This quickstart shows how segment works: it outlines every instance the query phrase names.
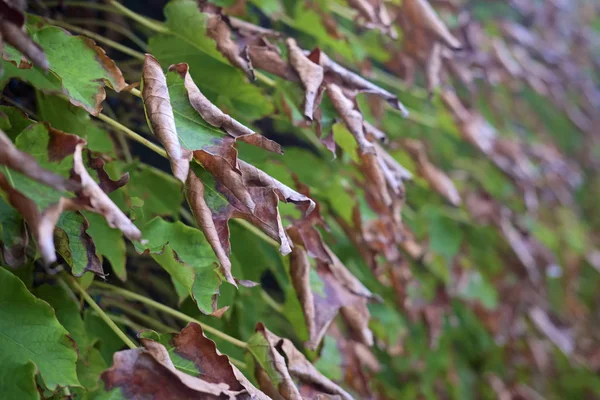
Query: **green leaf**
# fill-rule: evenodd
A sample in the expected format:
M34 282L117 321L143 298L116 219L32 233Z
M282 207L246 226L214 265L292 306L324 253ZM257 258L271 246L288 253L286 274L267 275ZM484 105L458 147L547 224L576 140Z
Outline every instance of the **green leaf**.
M166 23L172 34L161 34L151 37L149 43L150 51L159 61L164 66L177 63L185 62L190 65L190 74L204 95L215 104L235 117L247 120L257 119L270 113L273 109L271 104L262 94L259 88L246 82L246 78L242 71L232 66L216 49L215 42L206 35L206 16L200 12L195 1L187 0L169 2L165 7Z
M58 386L79 386L76 371L77 353L65 329L58 321L52 308L45 302L34 297L17 277L0 267L0 337L0 380L3 391L2 397L6 399L38 399L39 395L34 382L34 375L37 369L48 389L53 390Z
M488 282L478 271L467 271L468 277L467 282L465 286L461 288L459 295L464 298L470 300L477 300L488 309L493 309L497 307L498 295L495 287Z
M50 64L50 71L46 73L37 67L26 69L19 69L10 62L4 62L5 72L3 80L13 77L26 81L38 89L51 93L65 93L74 105L82 107L92 114L97 114L102 109L100 105L106 96L104 88L106 86L118 91L126 86L122 74L111 59L106 56L105 52L90 39L83 36L73 36L61 28L53 26L47 26L40 18L34 18L29 23L43 26L34 34L37 41L44 50Z
M57 252L61 255L72 269L73 276L81 276L88 271L92 271L101 274L103 273L100 260L96 252L96 247L93 240L86 231L88 227L88 222L84 216L78 212L64 212L60 216L56 226L55 237L55 243Z
M458 253L463 237L463 232L460 228L460 225L455 221L438 213L433 213L429 216L430 220L429 230L430 240L430 246L431 250L449 259L453 258Z
M37 90L36 94L37 100L37 113L41 121L46 121L54 128L64 132L77 135L87 140L89 149L95 152L104 153L115 156L114 144L108 133L94 122L86 111L69 103L68 99L54 95L49 95Z
M97 252L107 258L110 263L115 274L123 281L127 280L126 263L126 245L121 232L117 229L112 228L108 226L106 219L99 215L89 212L82 213L89 222L89 227L86 231L92 239L95 244Z
M335 339L331 335L326 335L323 340L323 345L319 359L314 364L317 369L328 378L335 381L339 381L343 380L343 372L341 367L343 359Z
M157 262L170 274L172 279L180 285L186 288L187 292L196 303L201 312L209 314L216 310L216 298L219 293L219 287L221 283L221 278L217 269L217 261L212 250L201 231L179 222L171 223L157 217L150 221L142 228L143 236L147 242L146 244L136 243L136 250L141 253L147 250Z
M25 260L26 243L24 241L27 236L23 219L20 213L10 205L0 196L0 215L1 235L4 261L11 264L18 263ZM16 267L17 265L11 265Z

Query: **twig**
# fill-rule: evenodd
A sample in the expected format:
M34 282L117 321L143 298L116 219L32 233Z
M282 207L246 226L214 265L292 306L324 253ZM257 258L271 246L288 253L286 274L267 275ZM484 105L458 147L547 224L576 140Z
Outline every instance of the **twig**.
M73 277L63 274L63 277L58 279L76 290L81 296L88 304L98 315L114 332L129 348L134 349L138 347L115 323L102 309L92 298L79 284Z
M125 298L137 301L161 311L185 322L193 322L198 324L206 331L238 347L243 348L247 347L246 343L199 321L187 315L139 294L109 284L98 282L94 282L94 286L107 290L110 293L117 294Z

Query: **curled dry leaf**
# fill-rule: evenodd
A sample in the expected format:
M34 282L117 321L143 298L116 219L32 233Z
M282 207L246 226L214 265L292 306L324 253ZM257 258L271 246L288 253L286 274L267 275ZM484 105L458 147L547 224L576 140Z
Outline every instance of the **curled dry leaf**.
M362 344L344 336L338 326L333 324L329 330L328 335L332 336L335 340L336 345L342 358L341 367L342 365L342 376L344 376L346 385L351 388L356 393L358 398L374 398L369 382L373 375L381 370L381 365L369 348Z
M380 97L387 101L391 106L401 111L404 117L408 116L408 111L403 104L399 101L398 97L384 89L370 82L362 77L330 59L321 49L316 48L307 56L312 60L316 60L323 68L325 72L325 81L334 83L341 87L362 93L372 94Z
M300 243L296 242L297 246L293 250L290 261L290 271L292 278L292 282L302 307L309 334L308 348L315 350L319 345L327 329L339 312L347 309L347 321L357 336L361 338L365 344L372 345L372 335L368 329L369 313L366 306L367 300L374 297L347 269L335 255L326 247L330 262L318 260L314 271L307 253ZM311 277L314 272L318 276L318 281ZM292 234L293 239L300 240ZM317 286L316 282L320 282Z
M148 80L149 87L144 98L148 117L157 135L167 150L175 176L187 183L187 196L193 213L220 262L225 277L232 284L236 284L230 271L231 265L228 255L230 251L228 223L229 218L243 218L255 225L280 243L282 253L287 254L291 251L291 245L283 228L278 209L278 201L296 203L306 214L314 208L314 202L277 181L262 171L238 159L234 143L238 140L275 152L281 152L281 147L276 143L256 133L216 107L203 95L191 78L187 64L176 64L168 68L174 83L169 87L159 64L152 56L147 55L144 70L144 84ZM191 106L191 115L187 109L177 111L182 116L180 133L178 120L174 117L169 88L177 86L182 82L187 99L177 98L177 103L187 100ZM199 173L189 169L189 162L193 157L210 175L199 177ZM213 129L206 134L206 127L200 123L190 129L188 121L196 119L198 114ZM180 135L187 135L185 141Z
M46 71L50 66L43 49L28 36L25 30L25 17L24 13L25 9L25 3L3 0L0 3L0 52L3 52L3 43L8 43L14 47L33 62L37 66Z
M572 354L575 349L575 344L573 336L566 329L562 329L558 327L552 322L550 318L541 308L536 306L529 310L529 316L537 328L544 334L568 357Z
M142 95L147 117L149 120L152 130L162 144L166 151L170 161L173 174L176 178L182 182L186 181L189 170L189 164L193 155L191 151L187 149L183 149L180 144L175 125L175 121L165 76L159 63L153 56L146 54L144 62L142 80L143 84Z
M256 325L256 332L249 342L249 351L255 356L257 379L261 387L273 398L282 398L286 400L296 400L320 398L319 395L326 396L338 396L343 399L348 400L353 398L346 391L320 373L288 339L282 339L268 330L261 322ZM308 393L310 397L303 397L303 393Z
M364 119L362 114L359 110L355 100L351 100L344 92L341 87L333 83L327 83L327 93L334 107L344 123L355 139L358 145L361 154L373 154L375 151L373 144L368 140L365 134L364 123Z
M74 191L80 188L80 185L76 182L66 179L61 176L43 168L39 164L33 157L28 154L17 149L13 143L4 132L0 131L0 164L18 172L40 183L48 186L60 191Z
M19 151L6 136L0 135L4 151L0 156L0 160L4 165L21 173L60 192L73 191L77 197L67 197L69 193L43 210L39 209L36 203L15 189L3 174L0 180L0 185L7 194L10 203L22 214L38 244L43 260L49 265L57 260L54 242L54 229L61 214L66 210L76 211L84 209L102 215L110 227L118 229L131 240L141 240L142 236L140 231L114 203L88 173L83 160L83 151L86 141L77 136L68 134L48 127L49 136L48 157L51 161L60 161L68 155L73 155L73 167L71 171L71 180L67 180L41 167L35 159ZM98 262L88 265L87 269L102 275L102 270L91 241L85 230L81 233L83 241L88 243L88 252L94 256L89 258ZM105 175L100 181L114 189L116 183L109 184ZM102 170L97 160L92 166Z
M193 81L189 73L189 66L186 64L176 64L169 67L169 71L177 73L183 80L184 85L188 95L189 101L192 106L204 120L214 127L225 131L230 137L267 150L279 153L282 152L280 145L255 132L223 112L205 97ZM224 140L225 147L230 147L232 142ZM191 149L195 151L200 149Z
M426 153L424 145L418 141L409 139L402 142L403 146L417 163L418 165L419 173L431 185L433 189L448 200L453 205L458 207L461 203L461 199L459 194L451 179L447 175L432 164L429 160Z
M238 368L231 364L227 356L223 355L217 350L215 342L207 338L204 334L201 326L195 323L190 323L179 333L173 334L169 342L172 347L172 351L182 358L191 361L200 374L201 379L207 382L215 384L223 383L228 385L230 391L239 392L236 398L245 399L268 400L267 396L251 384ZM155 342L149 339L142 339L142 342L145 347L155 346Z
M430 94L431 94L440 86L441 82L440 74L442 69L442 45L438 42L434 42L431 46L427 59L427 67L426 72L427 84L427 88Z
M290 63L299 76L305 91L304 110L304 115L308 120L313 120L313 111L318 104L316 100L323 80L324 74L323 68L319 64L314 62L305 55L303 51L299 48L294 39L288 38L286 41Z
M213 39L216 43L217 50L227 58L231 64L243 70L252 80L256 79L253 70L252 66L248 59L242 56L239 47L231 38L231 31L223 16L218 14L213 14L208 17L207 30L207 35Z
M402 6L402 11L407 17L413 25L425 30L434 35L436 39L442 42L448 47L454 50L460 50L462 46L459 40L455 38L431 6L427 0L404 0Z
M224 383L215 383L181 372L175 368L165 347L159 343L146 340L144 349L140 348L116 352L113 357L113 365L100 376L108 392L118 387L126 399L152 398L161 400L172 399L191 399L195 398L210 399L219 399L223 398L234 399L238 393L230 390L228 385Z
M389 36L393 39L397 39L398 35L395 29L392 25L392 20L384 3L382 0L348 0L349 6L357 10L360 16L364 19L366 28L371 29L377 29Z

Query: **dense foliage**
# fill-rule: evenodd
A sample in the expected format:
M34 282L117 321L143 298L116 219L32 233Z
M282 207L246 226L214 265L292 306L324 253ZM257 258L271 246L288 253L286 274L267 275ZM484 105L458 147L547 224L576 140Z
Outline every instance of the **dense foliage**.
M599 220L595 204L600 194L598 116L600 112L600 15L595 1L327 0L182 0L137 2L31 1L0 0L0 35L3 45L0 117L0 218L1 232L0 305L0 391L2 399L350 399L475 398L526 399L600 398L599 284L600 280Z

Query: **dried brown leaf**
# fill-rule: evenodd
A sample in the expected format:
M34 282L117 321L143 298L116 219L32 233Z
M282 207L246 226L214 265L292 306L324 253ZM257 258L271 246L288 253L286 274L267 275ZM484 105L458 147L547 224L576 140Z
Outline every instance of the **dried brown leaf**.
M246 391L249 398L260 400L268 400L267 396L252 385L239 370L238 368L231 364L227 356L223 355L218 351L214 342L206 337L203 332L201 326L195 323L189 323L181 332L174 335L171 341L175 353L187 360L191 361L198 370L202 372L201 379L213 384L224 383L228 385L230 390L237 392ZM144 346L147 346L151 341L147 339L142 339ZM244 398L240 394L239 398Z
M316 399L319 395L332 396L339 396L344 399L353 399L350 395L340 387L320 373L292 343L287 339L282 339L268 330L262 323L258 323L256 327L256 332L263 335L269 345L269 358L272 362L275 369L281 378L277 390L282 399L289 400ZM258 379L261 386L270 387L272 392L273 385L264 372L259 372ZM303 397L301 393L309 393L309 397ZM297 388L292 377L299 383Z
M82 152L86 142L82 140L76 147L73 156L74 160L73 162L72 177L81 183L81 189L77 193L78 197L77 202L81 207L90 211L101 215L105 218L108 225L112 228L118 229L129 239L133 241L142 239L142 233L133 223L112 201L108 196L92 178L89 174L83 162L83 157Z
M146 54L144 64L142 76L143 86L142 95L147 116L150 122L151 128L166 150L174 176L182 182L186 181L190 168L189 164L193 156L192 152L181 147L176 129L174 117L165 76L159 63L152 55Z
M219 232L213 219L213 215L205 199L205 187L199 178L195 175L193 171L190 171L188 176L186 196L194 217L218 259L225 279L230 283L237 285L231 273L231 262L228 255L229 249L228 232ZM222 242L222 237L225 242Z
M51 187L60 191L73 191L79 189L80 185L76 182L63 178L63 177L41 167L35 159L28 154L17 149L16 147L4 132L0 131L0 165L3 165L24 175L40 183Z
M371 29L378 29L383 33L389 36L393 39L397 39L398 35L395 29L392 25L392 21L387 9L385 6L384 1L380 0L348 0L348 5L357 10L359 14L365 21L365 27Z
M437 37L435 38L443 43L448 47L454 50L460 50L462 46L459 40L455 38L431 6L427 0L403 0L402 12L407 16L414 25L426 30Z
M216 14L208 16L207 29L207 36L213 39L216 43L217 50L227 58L231 64L243 70L252 80L256 80L252 66L245 57L242 57L241 52L238 46L231 38L231 31L223 16Z
M305 91L304 108L304 115L307 119L312 120L314 109L318 104L316 101L324 76L323 68L319 64L314 62L306 56L302 50L297 45L295 39L289 38L286 41L288 52L289 62L298 74Z
M453 205L458 207L461 203L461 199L459 194L451 179L447 175L432 164L429 160L426 153L424 145L420 142L411 139L403 141L403 146L417 163L420 175L429 183L434 190L449 201Z
M364 129L364 119L362 114L358 109L356 102L347 97L341 88L337 85L333 83L327 83L327 93L334 107L349 131L352 133L358 145L361 154L375 154L375 149L372 143L366 137Z
M157 400L202 398L203 399L216 399L225 398L234 399L237 393L229 390L228 384L222 383L216 383L208 382L196 377L178 371L173 364L165 347L156 342L145 343L147 348L120 351L114 354L112 367L101 374L101 378L104 382L107 392L118 387L126 399L152 398Z
M338 86L362 93L372 94L380 97L387 101L391 106L401 111L404 117L408 116L408 111L395 95L374 84L330 59L322 50L316 48L308 56L311 60L315 60L323 67L326 74L325 81L336 83Z
M49 159L59 161L69 154L73 154L73 168L71 172L71 180L67 180L62 177L44 169L30 156L20 152L4 134L0 135L4 151L0 153L0 163L42 183L61 191L73 191L76 195L75 199L63 197L56 203L43 210L39 210L35 202L13 188L8 180L3 174L0 181L0 185L7 194L9 201L23 216L36 240L42 257L47 265L56 261L56 256L54 242L54 229L62 212L69 210L75 211L83 209L102 215L110 227L119 229L131 240L141 240L141 232L113 202L94 180L90 176L83 162L83 148L87 142L77 136L64 133L54 129L49 129L50 138L48 149ZM91 240L83 228L81 235L91 257L88 269L102 275L102 269ZM96 160L96 167L102 169Z

